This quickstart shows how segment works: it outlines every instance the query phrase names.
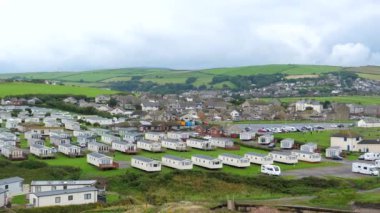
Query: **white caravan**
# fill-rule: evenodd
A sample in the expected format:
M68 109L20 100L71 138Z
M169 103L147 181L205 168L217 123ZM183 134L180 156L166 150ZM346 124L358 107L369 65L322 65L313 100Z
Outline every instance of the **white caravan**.
M261 173L271 175L279 176L281 174L281 170L279 166L273 165L261 165Z
M379 171L377 169L375 165L365 163L361 163L355 162L356 163L352 163L352 172L357 173L371 175L377 176L379 175Z
M358 158L360 159L369 161L380 160L380 153L366 152L368 153L365 153Z

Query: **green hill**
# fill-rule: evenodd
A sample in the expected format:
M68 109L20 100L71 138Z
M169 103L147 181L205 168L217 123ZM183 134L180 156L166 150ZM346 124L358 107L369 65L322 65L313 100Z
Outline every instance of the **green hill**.
M114 94L118 91L114 91L96 88L83 87L73 86L51 85L44 84L26 83L0 83L0 97L16 95L37 94L56 94L79 95L84 95L89 97L93 97L102 94Z
M26 73L4 74L0 74L0 79L18 78L31 79L40 79L57 80L74 84L82 83L91 86L102 86L106 83L118 81L126 81L131 80L132 77L140 76L142 81L151 81L159 84L172 83L183 83L190 77L195 77L198 79L193 83L195 86L206 85L211 82L212 78L217 75L230 75L228 76L240 75L245 76L245 75L268 74L281 73L289 75L295 75L299 77L303 75L320 74L337 71L344 71L357 72L362 77L376 80L380 79L380 67L376 66L354 67L324 66L326 65L295 65L290 64L286 65L265 65L255 66L233 67L196 70L176 70L160 68L132 68L114 69L87 71L75 72L44 72Z

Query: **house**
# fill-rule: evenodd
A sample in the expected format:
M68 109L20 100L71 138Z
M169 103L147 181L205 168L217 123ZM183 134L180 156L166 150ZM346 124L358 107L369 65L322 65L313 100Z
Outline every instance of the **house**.
M144 138L147 140L156 141L160 141L165 138L166 138L166 134L162 132L146 132Z
M202 155L193 155L191 158L193 165L195 165L206 168L211 169L221 169L223 166L222 162L220 159L208 156Z
M229 138L215 137L213 137L209 139L209 141L213 146L218 147L225 148L229 148L234 146L234 142Z
M7 205L8 203L8 199L6 194L7 190L0 188L0 209Z
M34 144L30 146L30 153L38 157L43 159L46 158L54 158L55 156L55 155L52 148L47 147L42 145L36 144Z
M228 165L241 168L245 167L249 167L250 166L250 162L248 158L237 155L224 153L225 154L220 154L218 158L223 162L221 163Z
M143 138L143 134L142 134L138 132L125 132L123 135L123 140L127 141L128 142L134 143Z
M95 103L104 103L104 104L109 102L111 99L111 97L109 96L103 95L99 95L95 97Z
M313 162L313 163L322 161L321 160L321 155L318 153L311 152L307 151L298 150L294 150L290 152L296 156L299 161Z
M60 206L75 205L80 205L93 203L97 203L98 193L98 189L94 187L83 187L81 188L77 188L62 190L39 192L29 193L29 204L34 207Z
M239 139L243 141L248 141L252 140L255 136L256 135L255 132L247 131L239 133Z
M13 146L3 146L1 149L1 155L2 155L7 158L11 160L22 160L27 158L26 154L24 153L22 149L17 148Z
M317 144L315 143L310 142L305 144L304 144L300 146L300 149L301 151L314 152L317 150Z
M186 140L186 144L189 148L190 147L203 150L214 150L215 148L211 143L209 140L205 140L199 139L190 138Z
M273 158L271 156L257 153L249 152L251 153L247 153L243 156L248 159L249 159L250 163L256 164L263 165L273 164Z
M240 116L240 113L236 110L234 110L230 112L230 117L231 115L232 120L238 120Z
M304 111L310 109L317 112L317 113L321 113L323 109L323 107L318 101L306 100L299 100L301 101L297 101L295 105L296 111Z
M180 141L182 140L174 139L164 139L161 141L162 147L178 151L187 151L186 142Z
M341 147L337 146L333 146L335 147L330 147L325 150L325 154L326 158L331 158L336 156L340 156L340 155L342 151Z
M150 172L161 171L161 162L148 158L140 156L133 156L131 160L131 166L142 170Z
M167 135L167 138L171 139L184 140L188 139L190 136L189 132L173 131L168 131L166 137Z
M289 152L282 152L272 151L274 152L270 152L269 155L270 156L273 158L273 161L281 163L290 164L294 164L298 163L298 161L297 156Z
M102 135L101 136L101 141L107 144L112 144L114 142L120 142L121 140L121 138L120 137L109 134L104 134Z
M159 110L159 104L158 102L150 101L145 101L142 103L141 104L142 111L146 111L144 112L151 111L155 111Z
M87 163L88 163L97 167L100 169L113 169L118 167L116 163L114 161L113 163L113 158L100 153L94 152L92 153L87 154Z
M96 142L96 138L92 136L78 136L77 139L77 143L82 147L87 147L88 142L89 143Z
M343 150L348 151L358 151L358 144L361 140L362 142L362 137L358 134L354 132L350 131L341 131L341 132L334 134L330 137L330 146L335 147L339 147Z
M58 152L65 154L66 156L73 157L78 157L83 156L83 154L80 147L70 144L60 144L58 147Z
M28 147L30 147L32 145L36 144L41 145L45 145L45 141L44 140L36 139L30 139L26 142L28 142Z
M361 152L365 152L380 153L380 139L365 139L367 140L363 140L359 142L358 141L357 151Z
M290 138L286 138L280 141L280 145L281 149L292 149L294 145L294 139Z
M41 181L32 181L30 185L30 191L31 193L40 192L52 191L61 190L73 189L87 187L95 187L95 186L97 182L96 180L45 180Z
M260 144L267 145L273 142L274 142L274 135L270 134L265 134L258 137L258 143Z
M167 155L163 156L161 161L162 163L162 165L180 170L189 170L193 168L193 164L191 160L190 159L186 159L178 157L171 155Z
M380 120L378 119L374 119L369 118L365 119L362 119L357 122L357 126L360 127L364 127L368 128L373 127L380 127Z
M137 145L133 143L118 141L112 143L112 149L115 150L125 153L132 154L134 154L138 152L137 149Z
M95 142L91 142L87 144L88 150L94 152L105 153L109 152L110 148L111 147L107 145L102 143Z
M6 190L6 193L7 197L11 197L23 194L23 183L24 179L19 177L12 177L10 178L0 179L0 189Z
M152 152L163 152L161 143L156 142L152 141L140 140L137 143L137 148L140 149Z
M73 121L68 121L64 123L65 127L65 129L74 131L75 130L77 131L81 129L80 124L79 122Z
M59 145L66 144L70 144L71 141L70 138L61 137L59 136L54 135L50 137L50 143L55 146L58 147Z

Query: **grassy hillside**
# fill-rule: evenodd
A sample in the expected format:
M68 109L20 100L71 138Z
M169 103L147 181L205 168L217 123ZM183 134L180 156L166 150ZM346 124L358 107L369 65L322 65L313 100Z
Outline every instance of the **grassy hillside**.
M114 91L95 88L84 87L72 86L50 85L45 84L23 83L0 83L0 97L16 95L35 94L60 94L81 95L85 95L89 97L93 97L100 94L114 94L118 92Z

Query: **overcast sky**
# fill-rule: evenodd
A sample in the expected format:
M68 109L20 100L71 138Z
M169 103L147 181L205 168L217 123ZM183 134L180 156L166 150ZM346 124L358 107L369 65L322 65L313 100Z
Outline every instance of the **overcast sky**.
M293 63L302 64L325 64L351 66L366 65L380 65L380 1L376 0L285 0L141 0L0 0L0 72L84 70L107 68L134 67L163 67L181 69L193 69L215 67L267 64Z

